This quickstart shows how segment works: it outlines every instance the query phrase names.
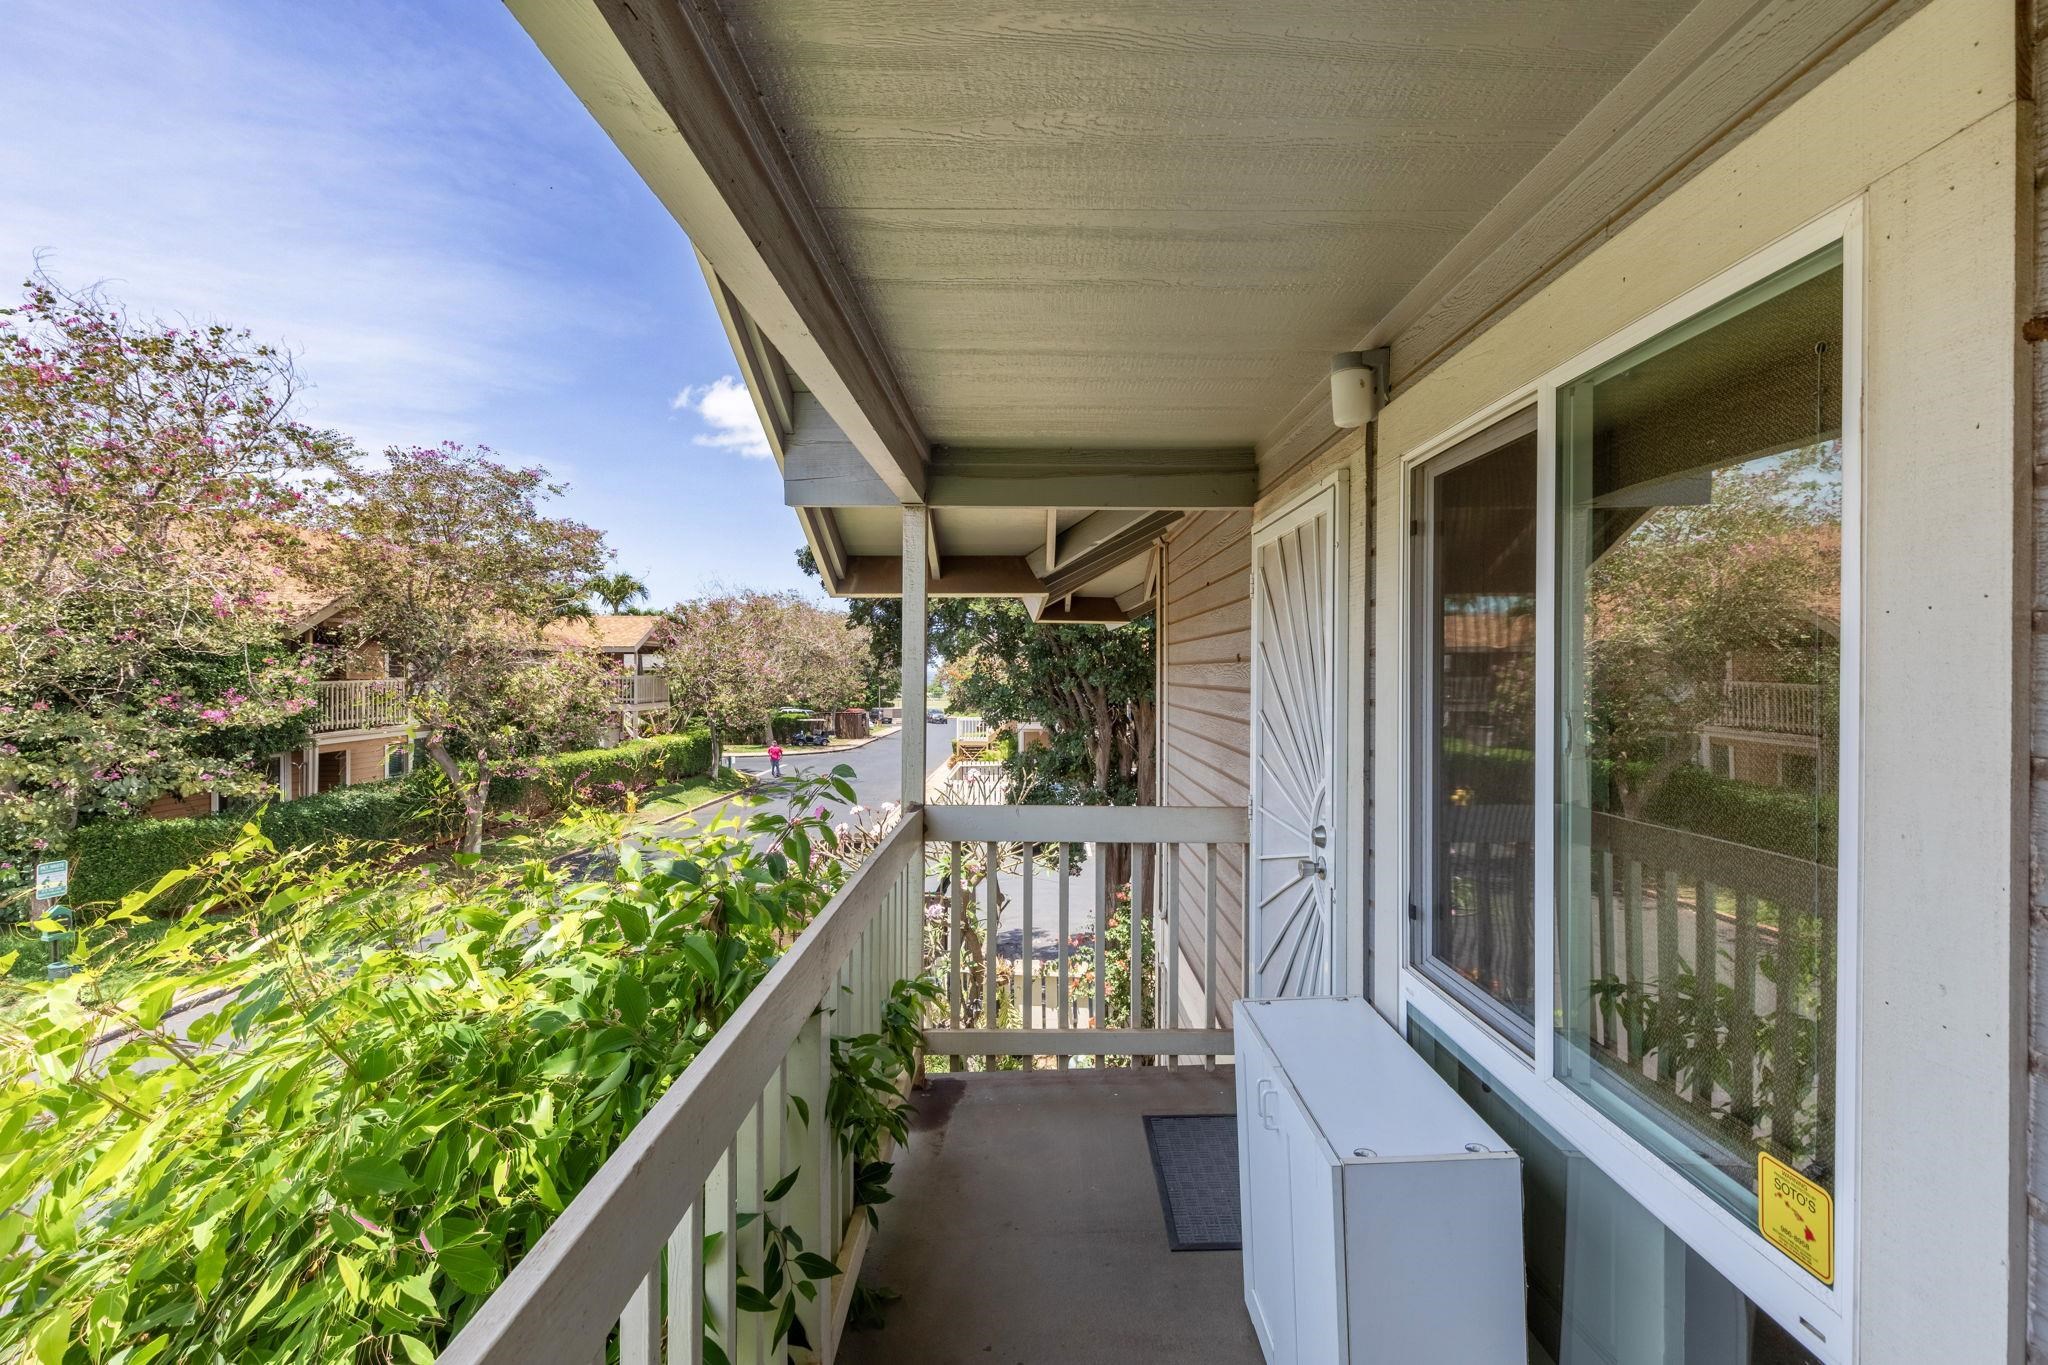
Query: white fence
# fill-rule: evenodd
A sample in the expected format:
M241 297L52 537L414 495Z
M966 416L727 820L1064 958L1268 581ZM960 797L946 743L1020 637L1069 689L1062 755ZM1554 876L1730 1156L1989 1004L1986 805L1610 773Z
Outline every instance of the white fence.
M405 725L408 717L406 680L397 678L326 681L315 683L316 706L313 728L316 732L385 728Z

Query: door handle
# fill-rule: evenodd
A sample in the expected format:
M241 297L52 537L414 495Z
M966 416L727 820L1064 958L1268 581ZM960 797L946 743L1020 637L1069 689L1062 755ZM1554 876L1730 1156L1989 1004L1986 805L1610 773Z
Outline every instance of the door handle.
M1325 859L1319 855L1313 858L1298 858L1296 863L1298 875L1305 877L1312 875L1320 879L1327 877L1327 864Z
M1260 1080L1258 1084L1256 1105L1257 1113L1263 1127L1269 1130L1278 1131L1278 1122L1266 1105L1275 1090L1274 1084L1267 1080Z

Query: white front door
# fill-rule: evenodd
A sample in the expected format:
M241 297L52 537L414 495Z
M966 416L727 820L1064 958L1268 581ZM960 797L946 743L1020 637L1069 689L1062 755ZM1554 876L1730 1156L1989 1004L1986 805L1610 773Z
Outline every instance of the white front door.
M1344 485L1341 473L1255 527L1253 535L1253 703L1251 813L1250 993L1256 998L1334 994L1343 991L1344 934L1338 907L1344 785Z

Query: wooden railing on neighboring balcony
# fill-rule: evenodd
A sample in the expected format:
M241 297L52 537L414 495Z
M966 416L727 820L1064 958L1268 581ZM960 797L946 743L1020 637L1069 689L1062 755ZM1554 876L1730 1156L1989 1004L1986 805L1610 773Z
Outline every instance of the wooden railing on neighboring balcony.
M1818 735L1820 687L1807 683L1758 682L1731 682L1726 684L1721 712L1715 722L1722 727L1756 732Z
M406 724L408 716L406 680L399 678L323 681L316 683L316 715L312 725L316 733L396 727Z
M622 708L633 707L667 706L669 699L668 679L654 674L622 674L605 679L612 705Z
M870 1223L853 1202L853 1169L827 1116L832 1038L876 1032L894 983L917 973L921 938L922 819L912 810L823 910L439 1357L440 1365L601 1365L615 1340L619 1365L703 1361L707 1336L733 1365L761 1365L782 1355L772 1349L773 1315L740 1310L737 1299L740 1266L760 1285L764 1212L843 1268L815 1300L799 1300L798 1321L821 1362L833 1359ZM796 1181L771 1205L763 1198L793 1169Z

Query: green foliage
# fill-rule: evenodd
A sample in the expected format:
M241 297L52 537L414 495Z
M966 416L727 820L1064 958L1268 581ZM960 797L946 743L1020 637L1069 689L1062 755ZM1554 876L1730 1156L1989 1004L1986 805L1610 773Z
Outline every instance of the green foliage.
M544 818L577 806L617 808L645 788L709 773L711 740L702 729L681 734L627 742L613 748L552 755L527 764L528 776L500 780L492 786L493 806ZM282 849L314 848L343 840L426 845L451 836L454 821L446 785L436 770L423 768L404 780L354 785L289 802L270 804L254 817L264 837ZM241 837L243 817L215 816L182 819L102 821L80 829L71 843L74 903L82 906L113 902L171 872L235 844ZM170 892L158 909L176 909L185 900Z
M830 825L813 811L842 784L822 777L787 783L785 808L760 809L693 840L626 851L610 880L585 883L542 861L485 871L402 870L367 859L321 867L308 851L281 851L257 831L123 904L117 918L139 918L153 893L195 887L195 908L146 950L155 973L133 990L110 990L88 934L78 975L36 988L40 1007L0 1042L0 1359L51 1362L381 1362L433 1358L766 974L785 944L821 909L848 873ZM746 1306L789 1326L791 1297L832 1272L785 1228L763 1224L774 1259L748 1268ZM174 999L225 989L227 1002L174 1033L163 1024ZM131 1031L95 1053L93 1040L112 1025ZM899 1057L900 1020L876 1039Z
M877 1222L876 1206L892 1198L886 1187L894 1166L881 1159L885 1137L900 1144L907 1141L909 1104L902 1094L902 1081L912 1073L924 1040L918 1025L941 996L937 984L929 979L899 981L884 1005L882 1027L878 1032L832 1039L832 1074L828 1098L828 1117L840 1140L841 1150L854 1164L854 1204L865 1209L870 1223Z
M1716 775L1694 763L1677 766L1648 791L1640 818L1682 830L1832 866L1838 845L1838 808L1832 794L1816 799L1797 790L1766 787ZM1527 803L1534 783L1533 755L1527 749L1481 748L1454 741L1445 743L1448 787L1465 791L1479 804ZM1596 759L1589 764L1596 808L1618 810L1612 763ZM1635 781L1642 782L1652 766L1647 762L1635 765Z
M651 788L711 773L712 742L708 730L694 728L679 734L630 740L607 749L577 751L531 759L519 775L495 780L490 799L494 808L519 809L532 814L551 815L575 805L621 807L629 796Z
M82 906L113 902L179 868L190 866L239 842L245 821L229 815L165 820L137 819L98 822L79 829L69 849L74 864L72 900ZM435 795L433 777L421 772L403 781L361 784L263 808L255 817L264 837L281 849L306 849L338 840L428 842L445 826L444 805ZM172 908L180 902L175 896L161 908Z
M162 792L251 794L264 780L248 763L273 736L302 733L302 713L311 705L309 661L284 644L292 632L265 541L301 495L302 473L344 453L331 435L314 431L290 415L297 380L290 356L225 326L154 323L134 318L94 290L75 294L38 275L15 306L0 308L0 641L0 884L66 841L80 821L133 813Z

